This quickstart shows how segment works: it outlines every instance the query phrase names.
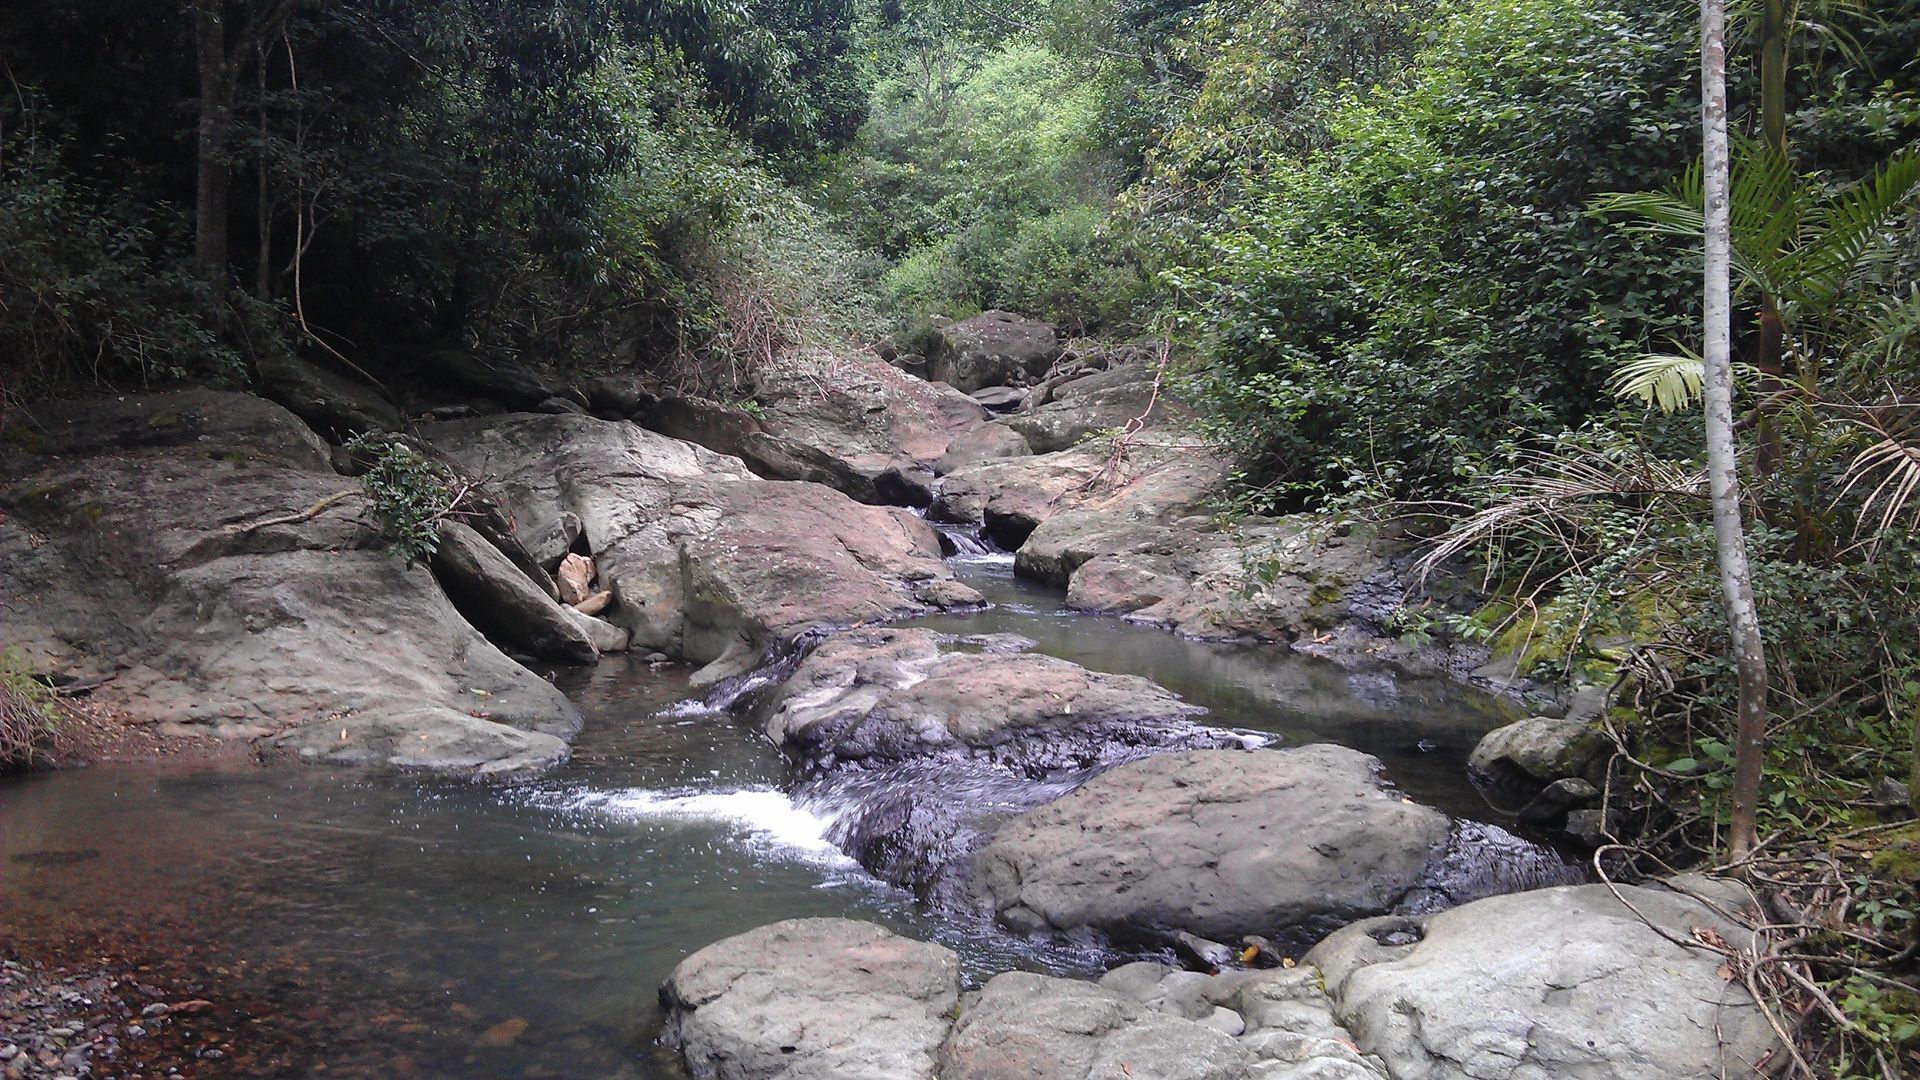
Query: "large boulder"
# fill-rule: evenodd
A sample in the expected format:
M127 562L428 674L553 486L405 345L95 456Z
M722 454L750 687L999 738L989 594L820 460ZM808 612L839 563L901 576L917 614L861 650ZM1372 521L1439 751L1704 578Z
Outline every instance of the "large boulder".
M1131 364L1087 375L1052 388L1045 402L1024 409L1004 421L1005 425L1022 435L1035 453L1047 453L1071 448L1097 434L1121 429L1137 418L1143 424L1155 424L1165 418L1173 404L1171 397L1160 392L1153 366L1145 364Z
M277 354L270 350L257 357L256 366L262 395L286 407L317 431L339 442L362 433L403 430L406 422L399 409L381 391L357 379L313 364L290 354Z
M1108 770L1067 796L1011 820L977 853L975 888L1002 923L1021 932L1095 930L1120 939L1153 939L1184 930L1219 941L1291 931L1324 932L1350 919L1390 911L1426 880L1428 867L1450 841L1447 816L1403 798L1380 783L1376 759L1345 747L1317 745L1291 750L1208 750L1152 756Z
M1771 1075L1781 1054L1769 1026L1741 983L1729 977L1724 956L1701 943L1718 939L1739 948L1752 936L1721 913L1745 906L1738 890L1711 889L1709 903L1667 888L1591 884L1493 897L1421 919L1386 917L1350 925L1317 946L1307 959L1320 966L1337 1011L1361 1049L1384 1060L1396 1080L1461 1080L1496 1076L1510 1080L1693 1080Z
M94 695L127 719L234 738L266 737L306 758L488 773L538 768L561 761L580 717L560 692L492 646L461 617L425 568L404 566L353 514L358 487L331 472L324 444L285 409L249 395L191 391L39 406L6 452L0 549L7 635L44 659L50 673L112 676Z
M1494 784L1537 788L1573 778L1595 784L1601 780L1612 748L1605 735L1587 715L1563 717L1536 716L1520 720L1488 732L1475 747L1468 766L1483 779Z
M931 479L933 465L947 453L954 440L984 424L984 409L952 389L908 376L869 353L835 354L804 350L787 353L760 366L753 378L750 408L697 397L667 397L645 411L645 427L739 458L757 475L770 479L808 481L828 485L862 503L885 505L924 505L930 498L909 494ZM899 477L924 475L918 484L901 485Z
M1209 976L1140 963L1118 969L1094 983L1016 971L995 975L980 991L960 995L957 958L943 947L906 940L869 924L839 919L798 919L766 926L710 945L681 963L660 993L667 1014L666 1043L680 1050L695 1080L1071 1080L1385 1080L1378 1062L1360 1054L1335 1019L1314 969L1238 971Z
M665 1043L678 1049L697 1080L934 1080L936 1056L960 993L957 957L946 948L902 938L871 924L842 919L795 919L766 926L707 946L680 963L660 993L668 1015Z
M963 868L991 820L1055 799L1103 767L1162 750L1246 745L1247 736L1202 726L1192 719L1199 711L1143 677L1093 672L1063 660L1023 651L1032 642L1002 637L955 640L925 629L886 629L834 635L805 657L782 687L765 722L768 736L805 766L798 799L833 807L832 839L874 874L942 902L963 889L950 872Z
M926 629L883 629L833 636L809 654L787 680L766 723L767 736L796 756L820 767L938 755L979 756L1033 776L1098 764L1129 747L1176 743L1201 733L1189 720L1201 712L1144 677L1094 672L1056 657L1021 651L1006 641L958 642Z
M1053 326L1004 311L991 310L942 328L927 363L928 378L947 383L966 395L988 386L1025 385L1040 378L1060 355L1061 346Z
M578 543L589 551L615 601L602 617L630 631L633 648L659 651L707 665L696 677L707 683L752 668L769 647L792 641L810 627L843 626L981 602L980 595L956 581L940 557L939 537L930 526L902 510L865 506L816 483L760 481L738 460L628 424L580 416L522 414L426 426L424 434L473 473L494 478L528 543L555 530L568 513L581 524Z
M1109 448L1089 445L1043 454L981 459L954 469L943 477L930 515L938 520L984 524L999 543L1010 549L1024 546L1040 526L1056 518L1078 513L1121 539L1146 526L1161 524L1200 512L1230 474L1230 463L1224 456L1187 445L1171 428L1149 428L1131 440L1126 453L1116 460ZM1021 571L1031 576L1045 576L1036 569Z

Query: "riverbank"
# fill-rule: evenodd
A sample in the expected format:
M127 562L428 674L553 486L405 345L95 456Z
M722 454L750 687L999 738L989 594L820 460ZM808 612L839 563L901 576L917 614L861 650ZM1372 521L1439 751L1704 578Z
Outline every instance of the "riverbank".
M1225 463L1189 445L1143 356L1063 356L1052 332L1023 327L1024 357L957 329L946 365L1017 383L971 399L874 361L827 369L854 383L773 382L757 410L594 387L569 408L440 418L349 450L327 446L288 411L255 397L196 391L50 405L10 446L9 526L0 533L19 645L57 680L90 684L89 704L166 734L179 728L305 771L227 760L93 770L0 789L15 835L22 912L63 895L79 928L138 926L146 912L195 913L159 951L194 957L209 1000L240 1015L264 992L275 1016L322 1018L194 1066L207 1076L273 1075L280 1052L322 1054L340 1076L405 1058L427 1076L678 1075L649 1050L663 1015L645 1002L688 952L798 915L853 919L949 952L971 992L1010 970L1083 979L1121 961L1299 965L1315 942L1367 918L1402 919L1388 936L1519 890L1571 885L1582 871L1484 800L1467 767L1481 736L1553 703L1491 667L1484 645L1399 639L1394 618L1414 585L1410 538L1306 517L1222 524L1208 515ZM427 483L459 513L438 523L441 550L410 565L393 554L395 484ZM1447 1046L1385 1047L1357 1026L1348 1040L1380 1061L1451 1061ZM1414 602L1466 609L1474 594L1443 577ZM1475 945L1536 967L1540 938ZM1142 418L1130 442L1085 441L1116 418ZM1606 1009L1581 1003L1565 1023L1604 1025ZM87 839L168 836L166 849ZM1346 997L1314 1005L1350 1024ZM70 959L42 932L36 958Z

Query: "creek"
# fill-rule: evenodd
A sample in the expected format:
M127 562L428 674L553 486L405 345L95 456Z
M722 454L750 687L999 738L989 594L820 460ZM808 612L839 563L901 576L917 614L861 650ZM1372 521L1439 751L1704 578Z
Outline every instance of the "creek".
M869 877L828 841L835 807L789 799L786 762L745 718L699 706L683 669L618 658L557 676L587 718L569 765L533 781L509 786L241 762L111 765L0 782L0 955L129 957L229 1000L258 1030L192 1076L683 1077L677 1063L656 1046L655 990L680 958L711 941L784 917L847 914L955 948L973 978L1014 967L1084 974L1102 966L1098 951L1039 946L927 911L905 892ZM1037 641L1039 649L1094 669L1145 675L1211 711L1208 723L1271 734L1281 746L1333 740L1378 755L1401 791L1459 817L1504 823L1466 780L1465 760L1479 734L1511 717L1507 707L1451 683L1354 672L1276 649L1186 641L1148 627L1063 611L1059 593L1013 577L1009 557L978 550L955 557L956 570L994 603L988 611L917 619L916 624L955 633L1013 632Z

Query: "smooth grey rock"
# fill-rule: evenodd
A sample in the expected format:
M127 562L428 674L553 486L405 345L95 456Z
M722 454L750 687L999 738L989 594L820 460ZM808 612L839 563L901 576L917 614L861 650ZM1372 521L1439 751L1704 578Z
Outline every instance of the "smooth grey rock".
M1230 1036L1212 1027L1158 1013L1112 991L1093 985L1021 972L1010 972L995 976L961 1014L940 1053L938 1074L941 1080L1005 1080L1016 1077L1038 1080L1124 1080L1246 1080L1254 1058Z
M1521 823L1534 826L1549 827L1562 823L1571 811L1593 807L1599 804L1601 793L1595 786L1584 779L1570 777L1553 781L1519 811L1518 818Z
M1005 412L1017 408L1030 392L1023 388L1004 386L990 386L975 391L968 395L971 399L990 411Z
M316 430L339 442L365 432L403 430L406 421L398 408L380 391L356 378L321 367L289 354L277 354L268 349L255 358L262 395L284 406Z
M1218 939L1289 928L1325 931L1345 920L1389 910L1423 880L1424 870L1449 839L1446 815L1403 799L1380 784L1376 759L1340 746L1318 745L1299 749L1238 751L1208 750L1156 755L1111 769L1065 797L1002 825L975 861L975 887L1004 924L1021 931L1091 929L1125 937L1148 937L1185 930Z
M589 380L582 388L589 407L594 414L605 419L632 419L643 415L659 398L647 390L640 380L630 375L615 374Z
M937 631L889 628L836 635L812 650L783 685L765 725L768 738L800 759L854 761L985 751L1004 763L1022 754L1021 742L1030 742L1022 768L1043 772L1062 745L1078 737L1108 740L1121 728L1132 730L1170 723L1184 734L1200 710L1143 677L1094 672L1067 661L1037 653L988 648L982 652L955 651ZM1095 749L1076 745L1074 756Z
M988 386L1024 385L1042 376L1062 351L1056 333L1051 325L1003 311L991 310L942 328L927 361L928 376L968 394Z
M958 959L945 948L902 938L872 924L842 919L795 919L766 926L707 946L680 963L660 993L668 1014L665 1043L680 1050L695 1080L934 1080L935 1058L959 995Z
M940 557L939 537L932 527L902 509L863 506L819 484L758 480L739 460L629 424L580 416L517 415L427 426L425 435L473 472L494 477L523 535L539 537L565 512L579 517L602 583L616 595L608 619L630 631L634 646L707 665L695 677L704 684L752 669L770 646L791 640L809 627L843 626L982 602L979 594L958 582Z
M1612 750L1603 733L1588 720L1576 717L1559 718L1536 716L1511 723L1487 733L1475 748L1469 762L1470 769L1483 778L1498 783L1544 786L1564 778L1575 778L1597 784Z
M1094 672L1054 657L1024 651L1032 642L1000 635L959 641L928 630L887 628L835 634L807 655L783 684L766 718L766 735L802 765L807 781L798 794L848 806L833 824L833 840L875 875L928 896L962 891L952 871L965 869L985 818L1035 806L1059 795L1102 766L1164 749L1244 745L1241 736L1196 724L1197 709L1150 681L1134 676Z
M648 410L643 423L650 428L741 459L757 475L770 479L821 482L862 503L923 506L932 500L927 482L921 479L959 437L985 423L983 408L949 387L928 383L900 372L866 351L841 356L816 350L796 350L760 366L754 376L752 413L720 402L693 397L664 399Z
M592 615L586 614L562 604L562 610L570 620L584 632L595 648L600 654L625 652L629 649L631 636L626 629Z
M0 501L12 520L0 532L0 577L9 583L7 635L57 663L48 673L117 673L92 698L136 722L173 723L232 740L264 738L305 758L482 773L524 770L562 760L580 715L557 689L492 646L463 619L425 568L405 566L360 522L350 500L309 518L254 529L248 524L291 515L354 487L334 472L324 444L284 408L247 395L197 391L35 407L43 450L59 447L62 457L0 462Z
M578 515L563 510L536 535L530 535L525 546L532 558L536 560L548 574L553 574L568 554L572 552L584 528Z
M1236 953L1226 945L1199 937L1184 931L1174 934L1173 944L1175 952L1188 966L1200 971L1219 971L1237 966Z
M1307 958L1322 969L1335 1009L1362 1050L1382 1058L1397 1080L1450 1080L1496 1076L1510 1080L1684 1080L1763 1075L1755 1070L1780 1056L1773 1034L1742 986L1721 976L1721 955L1675 943L1661 933L1689 941L1696 928L1709 929L1736 944L1751 937L1707 906L1665 888L1622 886L1621 892L1639 913L1624 905L1605 884L1551 888L1485 899L1418 920L1391 916L1355 923L1323 941ZM1378 941L1402 926L1413 930L1418 940L1396 946Z
M441 526L439 546L431 560L433 572L461 612L493 640L513 645L538 658L573 663L592 663L600 654L586 630L571 618L566 608L540 589L515 565L471 528L455 520Z
M995 422L982 425L955 437L947 449L934 465L935 474L944 476L969 466L1002 459L1031 456L1033 452L1023 436L1001 423Z

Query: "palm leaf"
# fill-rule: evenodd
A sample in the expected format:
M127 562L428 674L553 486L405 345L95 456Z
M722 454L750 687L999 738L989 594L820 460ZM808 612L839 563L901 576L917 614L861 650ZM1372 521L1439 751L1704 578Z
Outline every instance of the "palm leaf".
M1637 399L1649 408L1659 408L1662 413L1671 414L1690 406L1701 397L1705 365L1700 357L1692 355L1648 354L1622 363L1609 380L1609 388L1616 397Z
M1869 176L1808 208L1802 241L1783 257L1781 279L1795 297L1818 304L1836 297L1874 252L1886 249L1889 236L1908 201L1920 186L1920 152L1908 149L1887 160Z
M1879 538L1906 518L1911 526L1920 526L1920 500L1915 497L1920 491L1920 440L1913 439L1911 431L1902 432L1878 410L1857 423L1879 437L1853 457L1843 475L1844 485L1836 500L1836 504L1857 487L1869 483L1874 485L1862 501L1854 533L1871 532L1876 536L1873 546L1877 550Z

